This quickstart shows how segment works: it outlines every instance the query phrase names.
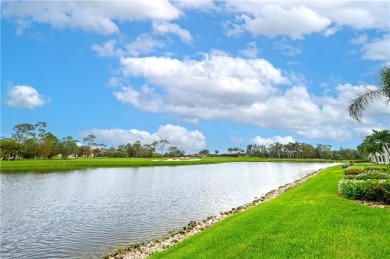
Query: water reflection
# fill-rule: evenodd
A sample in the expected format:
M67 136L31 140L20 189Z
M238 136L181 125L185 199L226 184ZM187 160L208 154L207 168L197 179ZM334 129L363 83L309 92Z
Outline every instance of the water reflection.
M1 207L2 257L16 253L26 255L27 258L81 258L97 256L132 242L139 242L160 238L170 230L183 226L191 220L200 220L246 203L279 186L297 179L308 173L330 165L317 163L228 163L224 164L165 167L97 169L42 174L30 173L1 174Z

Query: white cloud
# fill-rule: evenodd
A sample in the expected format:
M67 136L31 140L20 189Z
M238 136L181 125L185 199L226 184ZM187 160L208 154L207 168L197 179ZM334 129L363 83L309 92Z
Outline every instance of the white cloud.
M200 131L196 130L191 131L181 126L168 124L164 126L160 126L158 132L155 134L161 139L166 139L171 145L176 146L180 149L189 150L198 150L202 149L206 147L206 138Z
M244 23L240 26L255 36L262 35L266 35L271 37L281 35L286 35L293 39L301 39L305 35L321 31L328 27L332 23L329 19L322 17L312 10L304 6L285 8L278 5L264 5L255 15L251 16L247 14L243 14L239 17Z
M141 141L142 144L148 144L165 139L172 145L177 147L180 149L189 150L193 151L202 149L206 147L206 138L199 130L188 130L187 128L176 125L168 124L159 127L158 131L155 133L151 133L146 131L134 129L127 130L123 129L90 129L80 133L81 136L86 136L90 134L94 135L98 141L106 143L110 145L118 145L130 143L132 144L137 141Z
M182 60L163 57L121 58L122 70L125 77L144 77L150 85L160 90L151 92L152 87L142 87L139 91L133 87L123 88L113 94L122 102L129 103L139 108L152 107L161 112L172 112L178 114L183 118L189 120L201 118L205 119L220 118L230 118L230 113L237 108L244 106L249 106L254 102L264 100L278 90L276 86L280 84L285 84L289 81L282 75L280 70L273 67L270 63L263 59L247 59L232 57L226 54L215 51L205 55L201 61L188 59Z
M181 9L189 9L194 10L207 11L214 10L218 9L217 5L215 4L213 0L203 0L199 1L189 0L175 0L171 2L173 2L175 6L179 7Z
M33 109L44 105L44 104L49 102L49 99L46 99L43 95L39 94L37 90L34 87L26 85L13 85L8 88L6 95L7 95L5 99L5 104L12 107L25 108Z
M384 31L388 31L388 17L389 3L386 1L304 1L300 2L296 1L285 1L281 2L269 1L226 1L225 9L236 15L236 23L229 23L228 35L239 35L245 30L256 36L261 35L265 35L271 37L279 35L287 36L293 39L300 39L307 35L314 33L322 33L326 37L336 33L341 27L348 27L359 30L368 29L378 29Z
M129 43L119 43L115 40L109 40L101 45L95 44L90 48L94 51L101 57L117 57L119 58L125 56L132 56L137 57L144 54L150 54L155 52L158 48L162 48L166 45L163 42L154 38L148 34L142 34L138 36L133 40Z
M176 34L183 42L187 43L191 43L193 39L189 31L181 28L178 24L175 24L167 22L154 22L153 25L153 29L155 33L164 35L167 34Z
M390 60L390 35L387 35L380 39L376 39L370 42L364 44L362 48L364 53L363 56L364 59L377 60L385 61L389 62Z
M251 139L250 142L250 143L258 145L264 145L268 147L271 144L278 142L281 144L287 144L291 142L295 142L294 138L290 136L283 137L279 136L275 136L268 138L263 138L259 136L255 136L257 137Z
M294 73L284 73L264 59L246 59L238 57L234 57L222 52L212 51L199 60L186 59L182 60L164 57L121 58L122 71L125 78L140 77L144 78L148 84L141 87L133 86L124 86L114 92L114 96L121 102L130 104L140 109L152 112L172 113L187 121L197 122L205 120L225 119L247 124L252 124L264 128L287 129L307 138L330 139L340 141L347 141L353 139L351 128L371 127L385 125L390 112L384 103L374 104L367 109L364 126L360 125L349 117L347 110L350 101L360 90L359 86L345 84L332 87L332 95L318 96L309 93L305 86L305 79Z
M156 49L164 47L165 45L164 43L151 37L150 35L144 34L139 35L141 36L136 37L136 39L125 46L126 52L126 54L128 54L132 56L136 56L136 57L142 54L149 54L155 52Z
M95 44L90 48L93 50L100 56L103 57L113 57L118 56L118 50L115 49L116 45L116 40L108 40L102 45Z
M274 49L277 49L281 51L281 53L282 53L288 56L296 56L300 54L302 52L300 47L295 46L290 43L287 42L287 40L283 39L274 43Z
M240 51L240 54L245 57L249 58L253 58L253 59L257 57L260 52L260 51L257 47L257 46L256 42L251 42L249 43L248 43L246 48Z
M353 38L350 42L351 44L356 45L364 44L368 42L368 38L367 34L363 34L361 35L357 36L359 37Z
M119 28L115 22L119 21L150 20L158 20L167 21L178 18L182 13L167 0L141 1L14 1L2 3L2 17L16 17L19 21L22 20L48 24L55 28L74 28L106 35L110 34L119 33ZM23 30L20 26L18 30Z

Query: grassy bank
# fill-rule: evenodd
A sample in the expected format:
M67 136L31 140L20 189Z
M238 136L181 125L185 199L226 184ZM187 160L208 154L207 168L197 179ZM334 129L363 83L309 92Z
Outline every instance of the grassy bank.
M304 184L271 201L230 217L210 228L162 252L153 255L152 258L260 258L390 258L390 210L363 206L352 201L339 197L337 193L337 183L343 176L343 171L340 165L328 169Z
M0 168L2 172L44 171L67 170L71 170L87 168L112 167L131 167L154 166L167 166L180 165L203 164L234 162L257 162L272 161L260 158L238 157L204 157L200 160L190 159L184 159L150 158L125 158L83 159L85 158L62 160L58 159L46 160L26 160L4 161L0 161ZM291 160L294 161L308 161L317 162L321 160ZM280 161L289 161L287 160L277 160Z

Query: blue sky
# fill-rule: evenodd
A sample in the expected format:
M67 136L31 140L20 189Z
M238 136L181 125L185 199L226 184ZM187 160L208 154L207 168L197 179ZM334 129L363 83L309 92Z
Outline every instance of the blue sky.
M390 5L388 1L205 1L162 1L2 1L1 34L1 136L10 137L13 125L46 121L48 130L60 138L70 135L79 140L89 134L95 135L97 142L115 146L140 140L143 144L163 139L188 152L195 152L205 148L225 152L229 146L245 148L248 143L265 144L276 142L286 143L296 141L313 144L330 144L336 150L341 146L355 148L372 129L390 129L390 108L383 103L374 103L366 110L362 125L348 117L347 108L350 101L363 87L377 88L379 70L390 62L390 36L389 27Z

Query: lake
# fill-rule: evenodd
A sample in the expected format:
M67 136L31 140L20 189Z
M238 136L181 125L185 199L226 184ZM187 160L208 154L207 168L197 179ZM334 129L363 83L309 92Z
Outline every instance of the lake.
M161 238L171 230L180 228L192 220L200 221L211 215L215 215L248 202L280 186L293 181L319 169L334 165L327 163L225 163L221 164L132 168L105 168L46 173L0 173L1 195L1 258L100 258L102 255L135 242L148 241Z

